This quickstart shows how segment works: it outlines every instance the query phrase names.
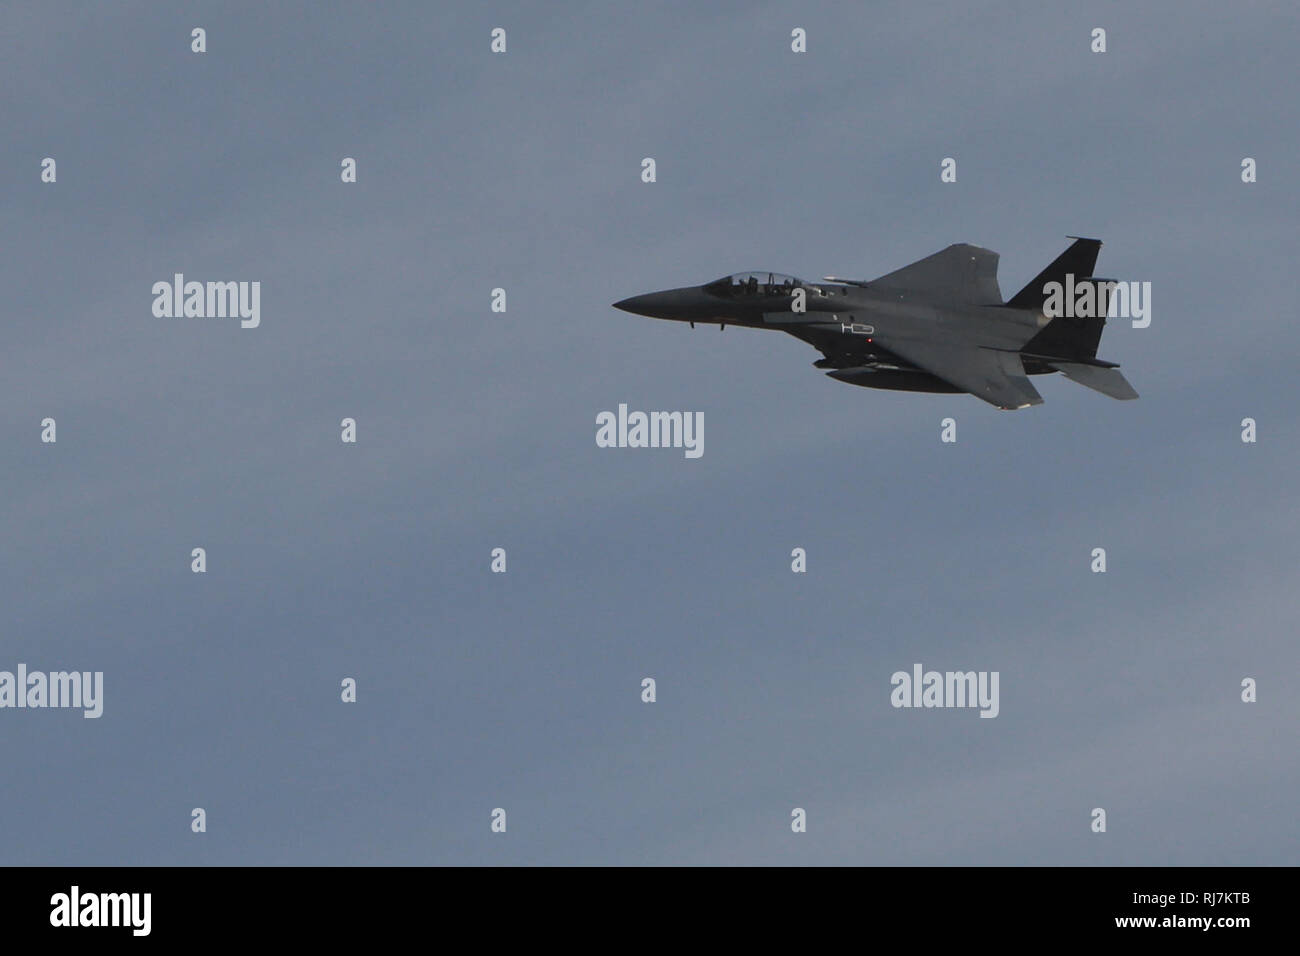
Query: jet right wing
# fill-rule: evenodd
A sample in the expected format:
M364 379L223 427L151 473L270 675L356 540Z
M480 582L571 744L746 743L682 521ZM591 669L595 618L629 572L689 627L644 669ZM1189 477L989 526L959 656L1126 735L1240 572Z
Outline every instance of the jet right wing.
M917 293L977 305L1001 305L1003 301L997 279L999 255L993 251L968 244L953 244L939 252L866 283L868 288Z

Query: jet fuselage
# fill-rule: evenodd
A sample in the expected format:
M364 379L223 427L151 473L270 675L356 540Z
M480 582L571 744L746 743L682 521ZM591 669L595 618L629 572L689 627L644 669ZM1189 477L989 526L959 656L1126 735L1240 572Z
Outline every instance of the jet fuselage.
M918 368L876 342L876 336L945 340L1013 351L1048 320L1040 313L993 304L981 307L930 301L922 294L873 289L862 285L769 282L750 288L721 280L706 285L678 288L631 297L613 304L623 311L671 321L738 326L788 332L835 356L813 363L839 381L876 388L953 393L962 390ZM1047 373L1054 369L1025 360L1027 374Z

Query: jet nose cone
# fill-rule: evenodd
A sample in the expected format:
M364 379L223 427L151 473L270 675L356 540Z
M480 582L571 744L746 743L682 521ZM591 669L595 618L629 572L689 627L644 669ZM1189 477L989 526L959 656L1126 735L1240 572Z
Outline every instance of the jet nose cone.
M613 307L629 313L644 315L651 315L653 294L646 294L627 298L613 303Z

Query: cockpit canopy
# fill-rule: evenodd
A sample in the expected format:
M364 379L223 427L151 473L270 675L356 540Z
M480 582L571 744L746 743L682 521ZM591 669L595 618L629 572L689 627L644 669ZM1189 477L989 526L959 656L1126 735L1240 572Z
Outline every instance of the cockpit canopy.
M804 286L803 281L793 276L767 272L744 272L721 278L704 286L705 291L728 298L747 296L773 296L792 295L794 290Z

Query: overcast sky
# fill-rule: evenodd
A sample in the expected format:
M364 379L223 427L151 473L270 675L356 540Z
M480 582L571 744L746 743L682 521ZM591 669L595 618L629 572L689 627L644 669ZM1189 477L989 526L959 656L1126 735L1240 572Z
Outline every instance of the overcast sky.
M1050 4L465 4L7 3L0 12L0 123L5 285L0 669L103 671L105 713L0 709L0 862L7 864L1295 864L1300 853L1297 428L1297 7L1287 3ZM1152 325L1109 324L1099 356L1120 363L1142 399L1119 403L1057 377L1035 379L1045 405L1003 413L969 396L867 391L826 379L811 348L782 333L659 322L610 309L613 300L751 269L872 278L959 241L996 249L1008 298L1068 244L1067 235L1103 238L1099 273L1152 284ZM890 675L913 667L1000 672L1000 713L892 708ZM261 282L261 324L154 317L152 283L186 278ZM597 448L595 417L618 408L703 412L705 452ZM507 53L489 52L491 28L507 30ZM942 158L957 159L957 183L940 183ZM508 312L489 311L492 288L507 289ZM358 182L340 182L342 158L357 159ZM190 52L192 28L207 29L207 53ZM1242 418L1258 421L1258 443L1241 442ZM1107 53L1090 52L1092 28L1106 28ZM357 420L357 444L340 441L342 418ZM42 158L57 160L57 183L40 182ZM1258 183L1241 182L1242 158L1257 160ZM206 548L207 573L190 572L193 547ZM807 574L791 573L793 548L807 549ZM488 570L495 547L507 549L507 573ZM657 183L640 182L642 158L656 159ZM792 808L807 810L807 833L791 833ZM958 442L940 443L943 418L956 419ZM508 811L507 833L489 831L495 807ZM1107 549L1107 573L1089 571L1095 547ZM793 28L807 30L807 53L790 51ZM206 809L207 833L190 832L194 807ZM657 680L657 702L641 702L642 678ZM357 703L341 702L343 678L357 680ZM57 420L57 443L40 442L45 417Z

